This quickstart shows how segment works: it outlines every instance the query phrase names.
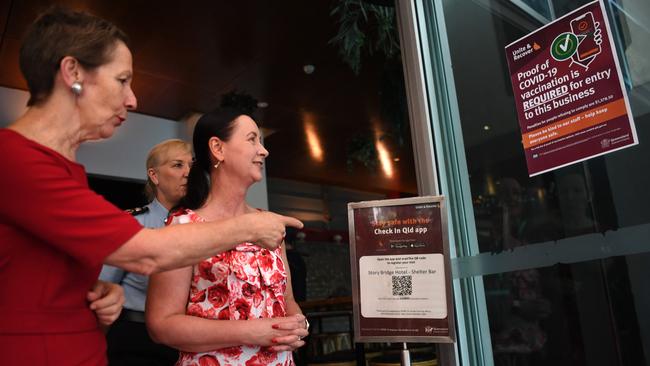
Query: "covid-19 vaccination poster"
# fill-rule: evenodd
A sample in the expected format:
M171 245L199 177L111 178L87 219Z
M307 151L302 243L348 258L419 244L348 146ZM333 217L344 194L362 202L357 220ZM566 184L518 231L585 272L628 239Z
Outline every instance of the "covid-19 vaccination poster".
M350 229L350 250L353 285L353 310L356 342L417 342L446 343L453 342L455 338L450 266L444 197L431 196L352 203L348 204L348 214Z
M604 6L601 1L594 1L556 20L510 44L505 48L529 175L533 176L571 164L638 144L638 139Z

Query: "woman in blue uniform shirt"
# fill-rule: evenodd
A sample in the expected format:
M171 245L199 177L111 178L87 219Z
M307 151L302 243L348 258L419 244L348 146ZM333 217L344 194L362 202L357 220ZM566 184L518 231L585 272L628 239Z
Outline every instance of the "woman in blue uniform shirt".
M176 350L153 342L148 335L144 321L144 312L148 282L148 276L128 272L116 267L104 265L99 279L119 284L124 288L125 301L123 310L119 318L111 327L107 335L109 364L125 366L134 365L173 365L179 356ZM189 143L176 139L163 141L152 148L147 157L146 166L148 175L145 191L150 203L143 207L130 210L132 214L145 228L162 228L170 209L176 205L186 192L187 177L192 163L192 149Z

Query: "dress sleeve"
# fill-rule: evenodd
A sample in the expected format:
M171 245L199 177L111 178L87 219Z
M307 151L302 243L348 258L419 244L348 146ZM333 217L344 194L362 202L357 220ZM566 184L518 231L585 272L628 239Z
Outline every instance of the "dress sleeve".
M165 221L165 226L169 226L188 223L192 221L192 214L194 213L187 209L180 208L170 213Z
M46 246L50 246L69 255L82 263L93 266L101 264L106 257L142 229L139 223L130 215L122 211L88 188L84 181L85 174L80 166L69 167L59 158L29 147L18 144L0 147L0 156L6 173L0 181L0 218L14 227L38 239ZM80 172L75 180L73 168L77 168Z

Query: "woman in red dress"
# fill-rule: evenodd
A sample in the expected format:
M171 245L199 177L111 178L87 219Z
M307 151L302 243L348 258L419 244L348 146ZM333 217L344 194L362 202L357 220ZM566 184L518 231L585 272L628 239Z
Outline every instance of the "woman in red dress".
M205 258L233 248L242 241L254 241L272 250L279 246L286 225L301 226L300 221L270 213L254 213L219 222L152 229L143 228L133 217L114 206L89 189L84 167L76 161L77 148L86 141L109 138L126 119L128 111L136 108L137 102L131 86L133 73L131 52L127 46L125 34L109 22L85 13L54 8L40 16L28 31L20 51L20 67L29 87L30 97L27 111L5 129L0 129L0 164L7 173L0 180L0 365L106 365L106 342L97 322L115 319L120 307L108 305L109 315L102 312L106 304L91 303L106 292L95 284L103 262L137 273L144 274L186 266Z
M289 270L284 246L269 250L248 242L242 242L233 249L206 259L193 266L157 274L151 277L146 308L147 325L153 338L182 351L177 366L204 365L294 365L291 351L305 344L301 339L308 334L306 321L293 297ZM261 145L261 135L255 121L249 116L233 109L222 109L203 116L197 123L193 140L196 157L188 178L187 196L181 201L182 208L171 216L171 225L219 221L258 211L246 203L245 199L248 188L263 178L263 163L269 152Z

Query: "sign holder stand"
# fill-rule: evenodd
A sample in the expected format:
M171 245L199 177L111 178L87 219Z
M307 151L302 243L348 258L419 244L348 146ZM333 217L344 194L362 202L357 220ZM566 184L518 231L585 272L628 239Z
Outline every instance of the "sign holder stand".
M401 353L401 366L411 366L410 356L410 352L409 350L406 342L404 342L403 345L403 349Z
M401 344L400 361L401 366L412 366L408 343L455 343L454 315L445 200L443 196L426 196L406 198L348 203L348 217L350 229L350 254L353 288L353 311L355 335L355 342L385 342Z

